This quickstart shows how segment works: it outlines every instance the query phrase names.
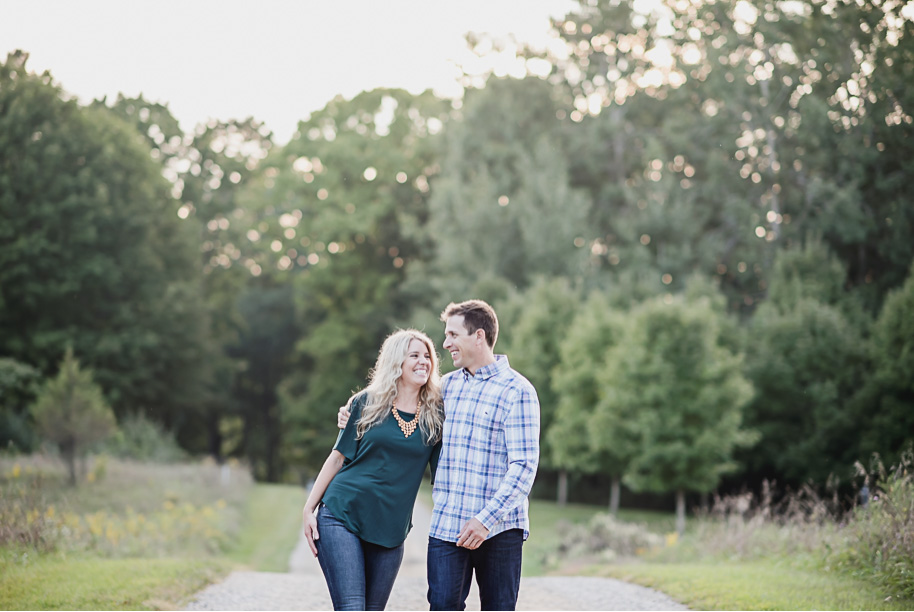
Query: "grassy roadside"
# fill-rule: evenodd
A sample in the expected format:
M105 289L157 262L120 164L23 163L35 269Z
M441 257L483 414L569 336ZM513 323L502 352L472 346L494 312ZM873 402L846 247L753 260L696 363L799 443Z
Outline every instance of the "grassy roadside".
M583 575L615 578L656 589L693 609L704 610L912 610L912 601L886 598L886 590L871 582L853 577L846 572L828 568L808 553L779 553L774 546L760 558L742 558L737 555L702 555L694 541L714 534L702 531L700 521L689 520L685 540L661 538L666 544L659 549L633 557L622 557L610 562L601 559L599 554L562 556L557 551L570 538L580 538L583 531L593 537L593 518L606 510L600 507L571 504L563 507L549 501L531 500L531 535L524 548L523 576L552 575ZM619 519L628 525L637 524L660 537L673 531L673 514L620 510ZM791 538L795 534L783 528L763 536Z
M60 554L42 555L25 563L9 557L22 555L6 549L0 561L0 610L147 610L176 609L194 593L226 574L231 568L231 563L220 559L181 559L167 558L145 559L108 559L85 557L72 557Z
M304 492L301 487L252 483L244 469L233 470L230 484L224 483L222 471L212 464L157 465L109 461L105 472L74 490L65 486L57 465L42 459L16 458L0 462L0 523L9 536L0 547L0 609L148 610L181 608L193 594L237 568L267 571L285 571L300 528ZM11 542L32 542L31 546Z
M302 487L272 484L256 484L247 501L242 529L236 542L230 550L227 557L234 562L257 571L283 572L288 570L289 557L297 544L302 522L302 509L306 500L306 492Z
M766 559L754 561L704 561L693 563L634 563L592 566L584 571L589 575L611 577L657 589L693 609L704 610L910 610L911 602L886 601L881 590L866 582L850 578L845 574L824 571L815 567L785 559Z

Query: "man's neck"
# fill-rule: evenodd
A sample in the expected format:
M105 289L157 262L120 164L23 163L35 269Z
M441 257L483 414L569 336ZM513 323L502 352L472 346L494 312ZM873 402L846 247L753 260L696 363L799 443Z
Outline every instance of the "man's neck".
M489 353L479 362L475 364L466 366L465 368L469 373L470 375L475 376L478 369L485 367L492 364L496 362L496 358L494 353Z

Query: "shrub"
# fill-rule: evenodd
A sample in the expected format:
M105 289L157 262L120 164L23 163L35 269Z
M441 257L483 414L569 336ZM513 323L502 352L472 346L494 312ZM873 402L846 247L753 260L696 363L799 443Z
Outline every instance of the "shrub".
M114 457L161 463L168 463L180 461L186 458L186 454L177 443L173 434L167 431L159 424L150 420L141 414L133 414L125 417L120 425L120 429L102 445L101 451Z
M835 556L839 565L847 566L855 575L874 579L898 598L914 599L914 473L914 453L909 450L902 455L900 463L888 472L878 465L878 479L872 499L868 504L857 508L845 531L845 537Z
M567 536L559 548L558 554L569 557L577 555L598 553L607 560L612 560L618 557L630 557L664 545L664 537L650 531L643 524L623 522L606 513L596 514L587 524L559 527L567 532Z

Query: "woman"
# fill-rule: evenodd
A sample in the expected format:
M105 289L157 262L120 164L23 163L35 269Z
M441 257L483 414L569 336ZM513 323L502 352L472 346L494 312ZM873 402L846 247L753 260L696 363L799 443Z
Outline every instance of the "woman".
M368 388L351 399L351 416L315 481L303 510L305 536L324 573L335 610L384 610L403 556L403 543L411 526L412 510L426 465L430 464L433 479L440 449L444 415L441 403L439 366L432 341L423 333L412 329L397 331L385 340L371 374Z

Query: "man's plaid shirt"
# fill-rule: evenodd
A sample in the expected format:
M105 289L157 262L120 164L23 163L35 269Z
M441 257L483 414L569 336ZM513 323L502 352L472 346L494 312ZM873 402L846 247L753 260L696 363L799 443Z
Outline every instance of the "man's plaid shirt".
M475 516L489 531L489 537L513 528L523 529L525 540L529 534L528 503L527 497L534 481L539 455L540 408L536 392L531 383L510 367L506 356L497 354L495 363L478 369L474 376L464 369L446 374L441 381L445 413L442 448L433 489L434 508L429 536L456 543L460 530L467 521Z

